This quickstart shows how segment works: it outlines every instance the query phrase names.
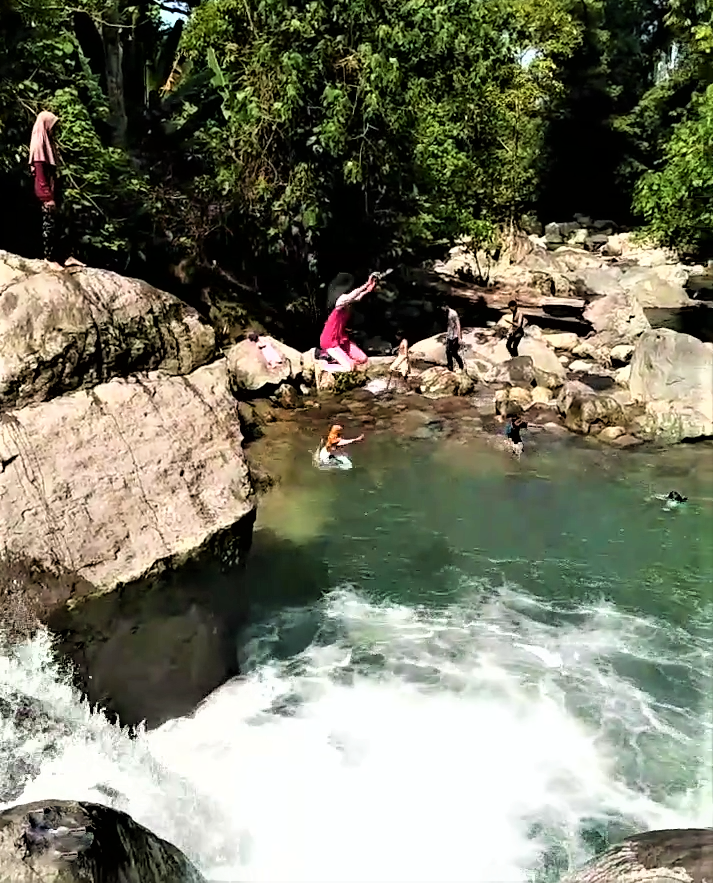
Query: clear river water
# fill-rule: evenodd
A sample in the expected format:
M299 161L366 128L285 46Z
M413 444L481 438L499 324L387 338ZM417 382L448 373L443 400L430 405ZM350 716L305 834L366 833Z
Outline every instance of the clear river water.
M625 834L646 829L710 824L713 795L713 448L685 446L666 452L622 452L578 444L537 444L518 463L478 442L422 441L403 443L379 433L356 451L351 472L320 472L310 463L313 440L297 431L273 453L283 481L264 498L247 573L235 591L250 591L251 619L237 646L243 676L213 692L191 715L134 736L85 706L53 654L48 634L0 657L0 694L39 697L52 714L44 733L2 728L3 757L37 765L16 802L50 798L91 799L118 807L181 848L212 881L477 881L481 883L557 880L560 872ZM687 505L669 511L654 495L674 488L690 496Z

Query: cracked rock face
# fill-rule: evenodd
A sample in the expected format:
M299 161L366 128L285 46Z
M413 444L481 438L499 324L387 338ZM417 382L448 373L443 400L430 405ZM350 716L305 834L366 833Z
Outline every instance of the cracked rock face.
M255 505L244 454L237 405L229 390L225 360L220 360L185 377L155 373L104 384L0 415L0 458L6 465L0 476L0 526L7 551L32 559L49 571L58 569L78 575L75 595L102 593L185 563L207 548L215 548L231 565L251 532Z
M204 878L178 849L135 822L128 815L96 804L67 801L47 801L15 807L0 813L0 880L16 883L71 883L75 881L103 883L203 883Z
M91 387L134 372L160 369L169 374L184 375L207 363L215 354L215 333L194 309L172 295L158 290L144 282L95 268L75 268L63 271L50 270L43 261L27 261L0 250L0 403L4 409L46 401L70 391Z

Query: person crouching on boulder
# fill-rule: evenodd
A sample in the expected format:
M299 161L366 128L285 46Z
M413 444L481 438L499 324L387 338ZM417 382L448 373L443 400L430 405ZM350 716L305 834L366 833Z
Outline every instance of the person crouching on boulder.
M372 274L364 285L351 291L340 295L337 299L334 307L328 317L320 337L320 348L328 353L331 358L340 366L339 370L350 372L368 363L368 358L365 353L350 340L347 334L347 327L351 312L351 305L359 301L367 294L374 290L377 284L377 277Z

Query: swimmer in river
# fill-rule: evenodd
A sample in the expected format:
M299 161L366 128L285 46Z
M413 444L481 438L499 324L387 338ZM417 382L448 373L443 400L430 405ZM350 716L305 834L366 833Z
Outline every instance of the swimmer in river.
M340 459L340 449L364 439L364 434L351 439L342 438L341 434L344 428L341 425L335 424L331 428L326 441L320 448L318 458L320 465L337 465Z
M527 424L523 419L521 415L515 415L507 423L505 431L505 436L509 443L514 456L519 460L524 448L520 430L527 429Z
M678 492L674 490L669 492L667 496L667 500L679 503L687 502L688 498L683 496Z
M655 494L654 498L663 502L664 504L663 510L668 510L675 509L687 502L688 498L681 495L677 490L673 490L666 494Z

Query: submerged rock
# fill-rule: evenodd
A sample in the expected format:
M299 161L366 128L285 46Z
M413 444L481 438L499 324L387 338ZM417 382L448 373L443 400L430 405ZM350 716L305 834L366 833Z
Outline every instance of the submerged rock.
M565 876L562 883L713 883L713 829L704 829L681 829L652 831L636 835L611 848L580 869Z
M11 808L0 813L0 880L15 883L119 883L205 883L203 877L178 848L160 838L125 814L94 803L50 800Z
M169 374L185 375L210 361L215 352L215 333L194 309L172 295L158 290L140 280L126 278L112 272L90 268L78 268L61 272L52 270L42 261L27 261L0 250L0 395L4 408L46 401L67 392L96 385L134 372L160 369Z
M31 559L50 572L59 569L77 575L77 593L104 593L187 561L212 544L219 544L223 557L234 559L251 533L255 504L242 447L242 436L236 403L228 391L225 359L183 377L149 374L146 379L118 380L23 409L5 412L0 422L0 456L8 464L0 476L0 523L7 551Z
M419 381L421 394L432 397L456 395L468 395L474 387L474 382L466 371L451 371L441 366L435 366L424 371L420 376Z

